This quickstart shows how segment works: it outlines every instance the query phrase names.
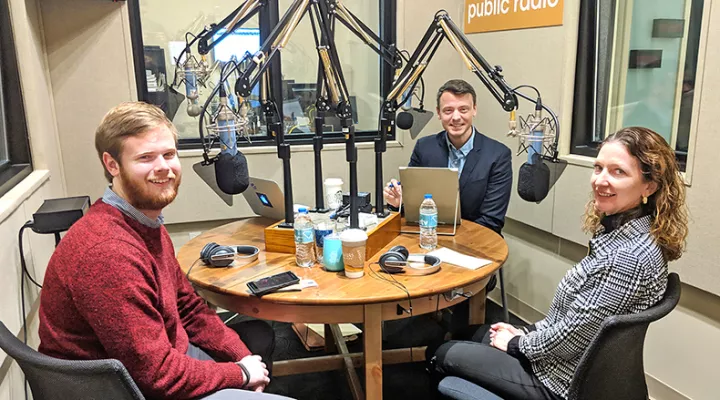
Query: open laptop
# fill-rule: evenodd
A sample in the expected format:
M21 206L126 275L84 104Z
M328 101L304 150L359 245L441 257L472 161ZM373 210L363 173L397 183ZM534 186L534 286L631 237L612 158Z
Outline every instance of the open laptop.
M399 175L402 188L404 215L407 223L417 224L419 220L419 210L425 194L431 194L438 210L438 224L452 225L461 223L461 216L459 198L459 183L458 170L454 168L406 167L399 167Z
M249 186L243 193L243 195L255 214L276 220L282 220L285 218L284 201L284 196L279 186L275 181L251 177L249 181Z

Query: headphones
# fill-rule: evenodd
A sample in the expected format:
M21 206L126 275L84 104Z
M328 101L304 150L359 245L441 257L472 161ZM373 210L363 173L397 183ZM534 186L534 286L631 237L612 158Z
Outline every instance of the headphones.
M243 265L256 260L259 254L259 247L242 245L234 246L229 246L219 245L213 241L204 246L200 253L200 259L207 265L211 267L226 267L233 263L236 258L236 256L243 261Z
M382 255L378 262L382 271L391 274L403 273L406 275L428 275L437 272L440 268L441 260L437 257L432 255L414 254L409 254L409 251L403 246L394 246L387 252Z

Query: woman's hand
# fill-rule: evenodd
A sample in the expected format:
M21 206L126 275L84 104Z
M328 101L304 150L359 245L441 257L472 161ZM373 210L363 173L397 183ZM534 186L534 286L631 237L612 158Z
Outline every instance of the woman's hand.
M507 352L507 348L509 341L517 335L512 332L508 329L499 329L491 332L490 337L490 344L491 346L501 350Z
M493 333L502 330L506 330L511 332L514 336L517 335L524 335L525 333L526 332L521 329L517 328L512 325L505 323L500 322L502 323L497 323L492 325L490 330L491 334L491 338Z

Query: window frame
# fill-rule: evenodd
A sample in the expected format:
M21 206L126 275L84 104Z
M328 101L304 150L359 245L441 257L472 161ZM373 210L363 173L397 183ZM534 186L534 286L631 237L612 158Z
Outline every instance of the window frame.
M0 0L0 96L2 96L0 115L3 119L2 131L0 134L7 143L8 160L0 165L0 197L4 195L31 173L33 169L22 89L20 79L14 36L11 20L8 0Z
M594 140L594 134L599 129L606 136L607 108L616 88L608 88L605 103L598 113L596 109L598 77L598 41L598 8L599 0L581 2L578 29L578 42L576 52L576 62L574 78L572 123L568 156L582 156L596 158L601 142ZM692 107L687 151L674 150L678 161L684 168L683 173L687 184L691 183L692 162L697 132L698 111L702 88L702 80L708 31L708 5L703 2L701 15L690 15L689 20L695 19L701 24L699 41L697 51L697 62L695 70L696 84ZM626 12L618 8L630 6L612 2L613 12L613 20L610 27L611 31L606 37L610 43L606 46L612 46L616 32L617 12ZM615 63L613 49L609 48L610 64ZM582 35L583 29L592 29L590 37ZM595 78L591 81L580 78L591 74ZM607 80L612 84L612 74L608 72ZM687 46L688 37L683 37L683 46ZM586 104L592 104L594 109L588 108ZM673 136L678 134L674 131Z
M145 77L145 63L141 16L139 0L127 0L128 8L132 50L138 100L148 102L149 99ZM386 43L396 44L397 10L396 0L377 0L379 5L379 27L378 36ZM268 7L258 12L261 44L265 41L280 18L278 0L268 0ZM282 89L282 54L279 53L270 65L271 87L282 119L283 102ZM379 90L384 99L390 90L395 70L378 56L379 72L380 79ZM237 144L238 148L254 147L275 146L275 140L269 133L263 136L253 136L250 143L243 139L238 140ZM310 133L284 135L286 142L292 145L311 145L314 134ZM198 132L194 138L180 138L178 145L179 150L202 149L202 142ZM356 142L373 142L378 135L378 130L356 130ZM324 144L345 143L343 132L326 133L322 136ZM387 136L387 140L396 140L396 130L394 125ZM219 142L212 147L219 148Z

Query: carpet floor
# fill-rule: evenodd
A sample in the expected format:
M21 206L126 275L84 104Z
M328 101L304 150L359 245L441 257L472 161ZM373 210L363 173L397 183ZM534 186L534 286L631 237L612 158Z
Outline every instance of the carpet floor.
M442 339L449 330L454 332L463 327L463 321L467 321L467 301L455 308L452 314L446 312L442 313L442 318L433 318L430 314L394 321L385 322L383 328L383 349L387 349L424 346ZM353 399L343 370L293 375L273 378L266 392L278 394L301 400L336 400ZM427 400L435 399L436 388L431 386L429 376L425 370L425 362L409 363L383 366L383 399L400 399ZM269 322L275 331L276 339L276 346L273 358L276 361L326 355L325 350L307 351L289 323ZM486 309L486 323L494 323L502 320L502 308L489 300ZM362 333L358 339L348 343L349 352L362 352ZM525 324L511 313L510 322L516 325ZM362 369L357 369L358 374L362 383L364 375ZM251 319L247 317L238 317L233 321ZM228 318L232 314L220 314L224 318Z

